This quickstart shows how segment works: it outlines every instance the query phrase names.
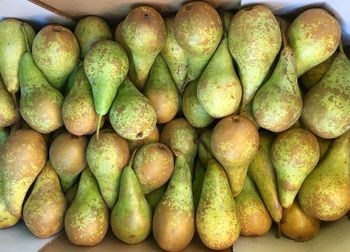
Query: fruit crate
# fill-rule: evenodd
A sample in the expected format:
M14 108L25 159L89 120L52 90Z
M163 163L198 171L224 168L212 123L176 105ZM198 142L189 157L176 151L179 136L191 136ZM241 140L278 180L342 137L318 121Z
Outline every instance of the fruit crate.
M132 0L106 0L97 2L93 0L64 0L60 1L52 0L0 0L0 21L4 18L17 18L28 22L34 26L37 31L42 27L48 24L55 23L64 25L69 28L74 29L76 22L84 16L93 15L99 16L108 21L114 33L116 26L133 8L141 3L149 5L155 8L164 16L175 13L184 4L185 0L150 0L146 1ZM332 251L347 251L350 246L350 220L345 217L335 222L322 222L320 231L312 240L305 242L296 242L284 237L276 239L277 228L273 227L266 235L259 237L241 237L235 242L233 247L224 251L235 251L240 252L251 251L268 252L281 251L303 251L307 252ZM36 251L53 252L66 250L71 251L110 251L114 250L135 252L139 251L152 252L161 250L153 239L149 238L145 241L136 245L130 246L118 241L109 230L102 243L92 248L74 246L70 243L65 235L59 234L46 239L39 239L33 236L22 221L10 229L0 229L0 251ZM295 17L304 10L314 7L321 7L328 10L339 20L342 30L342 40L345 51L349 52L350 40L350 2L339 0L294 0L249 0L245 1L231 0L205 0L218 10L229 10L234 14L240 8L254 4L263 4L270 8L275 14L285 17ZM192 252L209 251L200 241L196 235L191 243L184 251Z

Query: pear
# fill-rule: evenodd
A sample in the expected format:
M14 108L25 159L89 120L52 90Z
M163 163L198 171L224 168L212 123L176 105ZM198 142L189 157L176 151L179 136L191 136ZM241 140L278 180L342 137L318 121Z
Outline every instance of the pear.
M184 155L181 154L176 157L174 172L173 173L166 191L164 195L156 207L153 218L153 235L158 245L165 251L180 251L187 247L187 246L191 241L193 237L195 229L195 214L192 191L191 171Z
M2 81L1 76L0 79L0 128L5 127L11 126L16 123L20 120L20 114L17 108L14 100L10 93L7 90L5 86ZM0 24L1 26L1 21Z
M93 246L101 242L107 233L109 222L108 209L99 191L98 185L94 177L88 167L82 173L80 180L76 197L67 210L64 222L66 234L69 241L76 245Z
M310 69L324 61L334 53L340 43L341 37L341 28L339 23L336 18L329 14L326 10L318 8L312 8L303 12L293 21L288 30L288 42L294 52L298 74L300 76Z
M205 167L200 161L198 158L195 162L194 175L193 181L192 184L193 198L195 209L197 209L198 205L201 195L204 178L206 172Z
M52 167L49 161L48 161L36 179L33 190L24 205L23 212L23 218L26 225L34 235L40 238L47 238L59 232L63 227L64 217L67 205L65 197L61 189L59 179Z
M271 76L258 91L255 96L253 102L253 111L254 117L259 126L274 132L280 132L289 128L297 121L301 114L303 105L298 83L297 71L294 57L292 49L286 45L282 50L277 64Z
M304 180L315 167L319 160L320 154L319 146L316 138L310 131L300 128L292 128L283 132L277 136L273 142L271 149L271 159L276 171L278 184L279 196L280 202L283 207L288 209L292 204Z
M161 143L150 143L143 146L136 152L133 163L133 168L137 177L143 192L146 194L160 187L166 183L169 179L173 172L174 166L174 161L173 154L169 148L165 145Z
M99 115L99 120L97 128L97 139L103 115L107 114L117 93L119 86L123 81L127 74L129 66L129 61L125 50L116 42L109 40L104 40L96 43L87 54L84 61L84 69L87 77L91 85L95 108L96 113Z
M221 42L198 81L197 93L199 102L208 113L211 116L215 118L221 118L229 115L235 112L240 104L242 96L242 88L239 80L235 72L233 62L228 47L227 37L225 37Z
M197 128L201 128L205 127L209 125L213 122L214 118L210 116L201 104L200 105L199 99L197 96L198 80L194 80L196 81L191 81L187 86L183 94L182 99L182 111L184 115L187 120L192 126Z
M197 153L198 148L197 143L197 133L195 129L183 118L176 118L165 125L161 133L160 141L169 147L173 151L175 155L181 153L185 156L189 166L192 171L195 157Z
M128 140L129 147L130 151L132 151L139 148L145 144L159 142L159 131L157 127L155 127L153 131L146 137L142 139L130 140Z
M175 84L171 76L168 68L166 64L161 55L158 55L155 60L150 72L150 74L146 84L143 90L143 94L147 97L150 103L154 108L157 115L157 123L161 124L166 123L173 119L176 115L178 111L179 105L179 101L177 89Z
M264 204L254 183L247 174L244 184L243 188L240 194L235 198L237 211L240 221L241 225L241 229L240 234L243 236L261 236L267 233L271 229L272 220Z
M26 50L27 44L31 47L35 36L35 32L31 26L27 23L14 19L5 19L0 22L0 38L1 36L0 45L0 70L1 74L4 84L7 89L13 96L19 89L19 80L18 76L19 66L19 62L22 55Z
M243 116L250 120L254 124L257 129L261 128L260 127L256 121L254 117L253 110L253 101L251 101L247 104L242 104L240 109L239 111L239 115Z
M52 166L58 175L59 176L61 185L64 192L66 192L72 187L78 176L84 169L86 167L87 163L85 154L88 142L87 137L83 136L75 136L71 134L66 132L61 134L54 139L51 145L49 152L50 161Z
M112 211L111 216L111 224L112 230L115 236L122 241L129 244L135 244L141 242L147 238L151 231L152 219L152 210L143 193L137 178L131 166L132 160L123 170L121 177L119 193L119 198Z
M1 148L0 163L3 185L3 195L7 209L11 214L17 217L21 216L23 202L29 188L46 163L47 157L47 147L43 136L39 133L30 129L19 129L11 133L7 140Z
M158 188L147 194L145 194L145 196L148 202L151 207L153 212L154 212L158 203L163 196L166 190L167 186L167 184L164 184L164 185Z
M196 224L198 233L201 240L209 249L220 250L226 249L232 246L240 234L240 221L238 216L235 202L224 170L218 162L213 159L211 159L208 163L206 172L203 183L202 191L198 207L196 213Z
M64 85L70 73L78 63L79 57L79 45L73 33L67 28L60 25L48 25L41 29L35 37L33 43L32 52L33 50L33 57L37 65L43 73L50 84L55 88L59 90L63 90Z
M198 156L201 163L206 167L208 161L214 157L211 148L211 137L212 131L208 129L209 130L206 130L200 135L198 147Z
M304 73L300 78L301 83L303 87L307 90L309 90L314 86L319 83L333 62L336 57L338 53L336 51L335 53L334 53L327 59L321 63L315 66L309 70Z
M307 214L301 209L299 204L297 200L295 200L289 209L287 209L285 214L284 221L281 225L282 232L285 236L297 241L306 241L311 239L318 233L320 226L320 220L311 216Z
M246 174L250 163L254 157L258 149L259 143L259 135L253 123L246 118L238 115L231 115L220 120L213 129L211 137L211 149L215 157L225 169L232 193L234 197L239 194L243 187Z
M302 116L302 120L306 127L312 131L315 134L320 137L328 139L335 138L346 132L350 127L350 91L349 87L350 83L350 61L341 48L341 52L337 56L321 81L308 92L304 98L304 106Z
M186 84L187 70L187 58L184 49L180 46L175 37L175 26L174 21L175 23L175 17L169 17L165 18L166 34L165 44L161 52L163 58L169 68L170 73L180 94L184 89Z
M280 28L275 16L268 8L262 5L254 5L242 9L237 13L233 17L228 35L228 42L230 51L237 64L239 75L243 88L243 95L242 100L243 104L249 103L265 78L273 62L281 47L282 38Z
M187 81L192 81L198 79L221 40L223 33L223 27L220 16L214 8L206 2L198 1L186 3L180 8L175 17L174 25L175 37L179 45L184 49L187 60Z
M20 105L20 112L23 118L32 128L41 133L45 134L50 133L63 126L61 110L64 98L61 93L54 88L48 83L43 74L37 66L30 52L25 52L22 56L19 67L19 76L21 92Z
M142 139L149 136L152 132L156 126L157 116L155 110L152 106L149 101L134 85L129 79L125 79L121 85L119 89L118 94L115 99L110 110L109 115L110 121L112 126L117 133L121 136L129 140Z
M83 60L87 53L95 43L100 41L107 40L112 40L113 37L112 32L106 21L99 17L95 16L88 16L79 20L75 27L74 34L75 35L80 47L80 56Z
M95 111L93 98L90 83L89 83L85 74L83 66L79 66L76 71L72 72L68 80L73 83L71 89L68 93L64 100L62 107L62 118L65 126L69 132L75 135L80 136L85 135L89 135L95 132L97 128L98 124L98 115ZM102 117L100 127L103 127L104 117Z
M346 214L350 209L350 173L349 169L350 165L350 131L348 131L333 141L328 151L311 174L306 178L299 192L299 199L300 205L305 212L310 215L321 220L328 221L337 220Z
M98 141L96 135L91 138L87 147L86 154L86 159L91 171L95 176L98 182L101 194L107 205L111 210L113 207L118 197L119 186L120 182L120 177L122 170L128 161L129 155L129 150L127 141L121 137L112 130L108 129L105 129L100 132L100 137Z
M164 21L158 11L151 7L147 6L139 6L130 11L123 21L119 31L120 31L120 36L127 47L130 60L130 72L129 74L131 79L135 84L138 89L142 90L145 84L152 65L155 59L165 45L166 33L166 29Z
M272 134L266 131L261 131L259 135L260 137L259 149L255 156L251 162L248 169L248 173L251 178L255 183L260 193L262 199L273 220L278 223L282 220L283 209L279 201L278 189L277 182L276 173L271 160L271 148L274 137Z

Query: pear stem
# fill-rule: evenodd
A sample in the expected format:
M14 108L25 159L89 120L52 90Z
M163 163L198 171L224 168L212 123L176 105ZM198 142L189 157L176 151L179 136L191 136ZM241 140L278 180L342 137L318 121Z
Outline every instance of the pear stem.
M10 93L12 94L13 102L14 100L15 107L18 107L17 98L16 97L16 93L14 92Z
M31 50L29 44L29 43L26 32L24 25L24 23L21 23L21 29L25 39L26 48L27 52L31 52Z
M344 51L343 47L342 42L340 42L339 47L340 53L343 54L344 54Z
M99 133L102 119L102 115L99 114L98 117L98 122L96 132L96 139L98 142L99 138Z

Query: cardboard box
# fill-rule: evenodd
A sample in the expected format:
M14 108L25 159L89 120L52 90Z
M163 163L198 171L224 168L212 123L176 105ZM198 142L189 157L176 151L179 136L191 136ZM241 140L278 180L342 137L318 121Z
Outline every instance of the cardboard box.
M97 15L107 19L114 29L117 23L134 7L141 4L152 5L164 15L174 13L185 0L81 0L10 0L0 0L0 20L7 17L17 18L28 21L39 28L48 23L60 23L72 28L78 19L87 15ZM255 238L240 237L231 249L236 252L246 252L250 251L259 252L281 252L297 251L302 252L349 251L350 245L350 220L345 217L338 221L330 223L322 223L320 232L313 240L306 242L296 242L283 237L279 239L276 238L276 231L275 226L266 236ZM144 242L133 246L129 246L119 241L109 232L103 242L97 246L91 248L75 246L68 241L64 232L48 239L39 239L33 236L21 221L14 228L0 230L0 251L10 252L15 251L37 251L50 252L63 251L67 252L74 251L80 251L84 252L91 251L156 252L161 251L151 237ZM265 4L278 15L295 15L312 6L320 6L329 10L340 20L342 27L343 45L350 45L350 1L343 0L243 0L206 0L216 8L229 10L238 9L242 6L258 3ZM209 251L196 236L190 246L184 252L204 252Z

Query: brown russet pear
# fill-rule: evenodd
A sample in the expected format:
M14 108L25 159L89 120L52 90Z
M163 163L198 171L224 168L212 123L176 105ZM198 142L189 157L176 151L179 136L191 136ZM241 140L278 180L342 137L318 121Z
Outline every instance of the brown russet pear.
M21 117L18 109L13 98L6 88L0 76L0 124L0 128L11 126L19 121Z
M146 82L152 65L155 59L165 45L166 33L166 29L164 21L159 12L153 8L148 6L138 6L129 12L123 21L119 29L121 39L125 45L130 59L130 68L129 75L131 79L135 84L138 89L142 90Z
M255 183L260 193L262 199L273 220L278 223L282 220L283 209L279 200L277 180L275 169L272 164L271 157L271 149L272 143L274 139L274 135L266 131L260 131L259 134L260 137L259 148L255 156L251 162L248 169L248 173L251 178Z
M334 17L324 9L316 8L312 8L303 12L298 16L294 20L290 26L287 33L288 39L288 43L293 50L295 56L298 74L300 76L310 69L324 61L334 53L340 43L341 37L341 28L339 23L335 17Z
M333 221L338 219L345 215L350 209L350 154L350 131L348 131L336 139L335 139L322 159L311 174L306 178L302 186L298 195L301 208L308 214L321 220L328 221Z
M64 192L66 192L72 187L78 176L85 168L87 164L85 152L87 147L88 141L87 137L83 136L76 136L69 133L65 132L56 137L53 141L50 148L49 153L51 164L54 169L58 175L60 179L61 186Z
M49 161L48 161L36 179L33 189L30 195L24 205L23 212L23 218L26 225L34 235L40 238L47 238L54 235L63 229L64 217L67 206L66 199L61 189L59 179L56 173L53 169Z
M283 207L288 209L292 204L297 194L305 179L315 167L318 161L319 161L320 153L319 147L317 139L310 131L300 128L293 127L279 134L274 140L271 149L271 159L276 171L280 202Z
M343 51L342 47L340 45L340 52L320 82L309 91L304 98L304 104L302 116L302 120L305 126L318 136L323 138L330 139L338 137L350 129L350 79L350 61Z
M306 241L311 239L318 233L320 226L320 220L305 213L301 208L297 200L295 200L289 209L286 210L283 223L281 225L281 230L284 235L289 238L298 241Z
M239 194L243 187L246 174L250 163L254 157L258 149L259 143L259 134L253 123L245 117L237 115L231 115L220 120L213 129L211 137L211 149L215 157L223 167L225 169L232 193L234 197Z
M7 209L13 215L17 217L21 217L23 203L27 192L29 188L46 163L47 157L47 146L43 136L39 133L30 129L19 129L13 131L10 135L7 140L1 148L0 163L3 185L3 194Z
M179 97L177 89L175 84L171 76L168 68L166 64L161 55L158 55L155 60L150 71L149 77L143 90L143 94L147 97L150 103L154 108L157 115L157 123L161 124L166 123L173 119L176 115L178 111L179 107Z
M22 55L26 50L27 44L31 47L35 36L35 32L29 24L16 19L9 18L1 21L0 24L0 38L1 36L0 45L0 71L4 84L7 89L13 96L19 89L19 80L18 76L19 66L19 62Z
M232 246L240 234L240 221L237 213L236 204L230 189L230 186L226 176L225 171L215 159L211 159L208 163L207 170L205 175L200 199L196 213L196 224L198 233L201 240L209 249L220 250L226 249Z
M280 28L277 20L272 11L263 5L254 5L243 8L234 15L228 34L228 43L230 51L238 67L239 77L242 83L243 91L242 103L246 104L250 102L254 96L254 95L263 82L271 66L281 47L282 39Z
M243 236L261 236L265 234L270 230L272 222L270 215L265 206L254 183L247 174L244 184L243 188L239 195L235 199L237 211L240 221L241 225L241 229L240 234Z
M112 209L118 197L120 178L123 169L127 163L129 158L129 150L127 141L110 129L103 129L100 133L98 141L96 133L90 140L86 150L86 156L87 162L99 185L100 191L103 198L109 208Z
M109 224L109 217L108 208L100 194L97 182L88 167L82 172L80 179L77 193L74 200L68 208L66 213L64 222L66 234L69 241L76 245L87 246L93 246L101 242L105 236L107 232Z
M205 2L201 1L186 2L178 11L175 17L174 27L175 37L179 45L184 49L187 60L187 74L186 81L192 81L198 79L203 71L209 60L219 44L223 34L223 25L220 17L217 11L212 6Z
M132 157L130 162L123 170L121 176L118 200L111 213L111 224L112 230L115 236L122 241L128 244L135 244L141 242L147 238L151 232L152 220L152 210L144 195L135 173L131 166L132 162Z
M79 57L79 45L73 33L66 27L59 25L47 25L38 32L34 39L32 49L35 62L44 75L48 82L55 88L59 90L63 90L66 81L70 73L78 63Z
M191 170L184 155L180 154L176 158L174 171L168 185L165 193L159 202L155 210L153 218L153 235L158 245L165 251L180 251L187 247L187 246L192 240L195 230L195 213L192 190Z
M150 134L150 135L145 138L141 139L132 140L128 140L128 144L129 144L130 151L132 151L139 148L145 144L159 142L159 131L158 127L155 127L153 131Z
M160 187L166 183L169 179L173 172L174 166L174 159L172 151L164 144L160 143L150 143L143 146L136 152L133 163L133 168L137 177L143 192L146 194Z

